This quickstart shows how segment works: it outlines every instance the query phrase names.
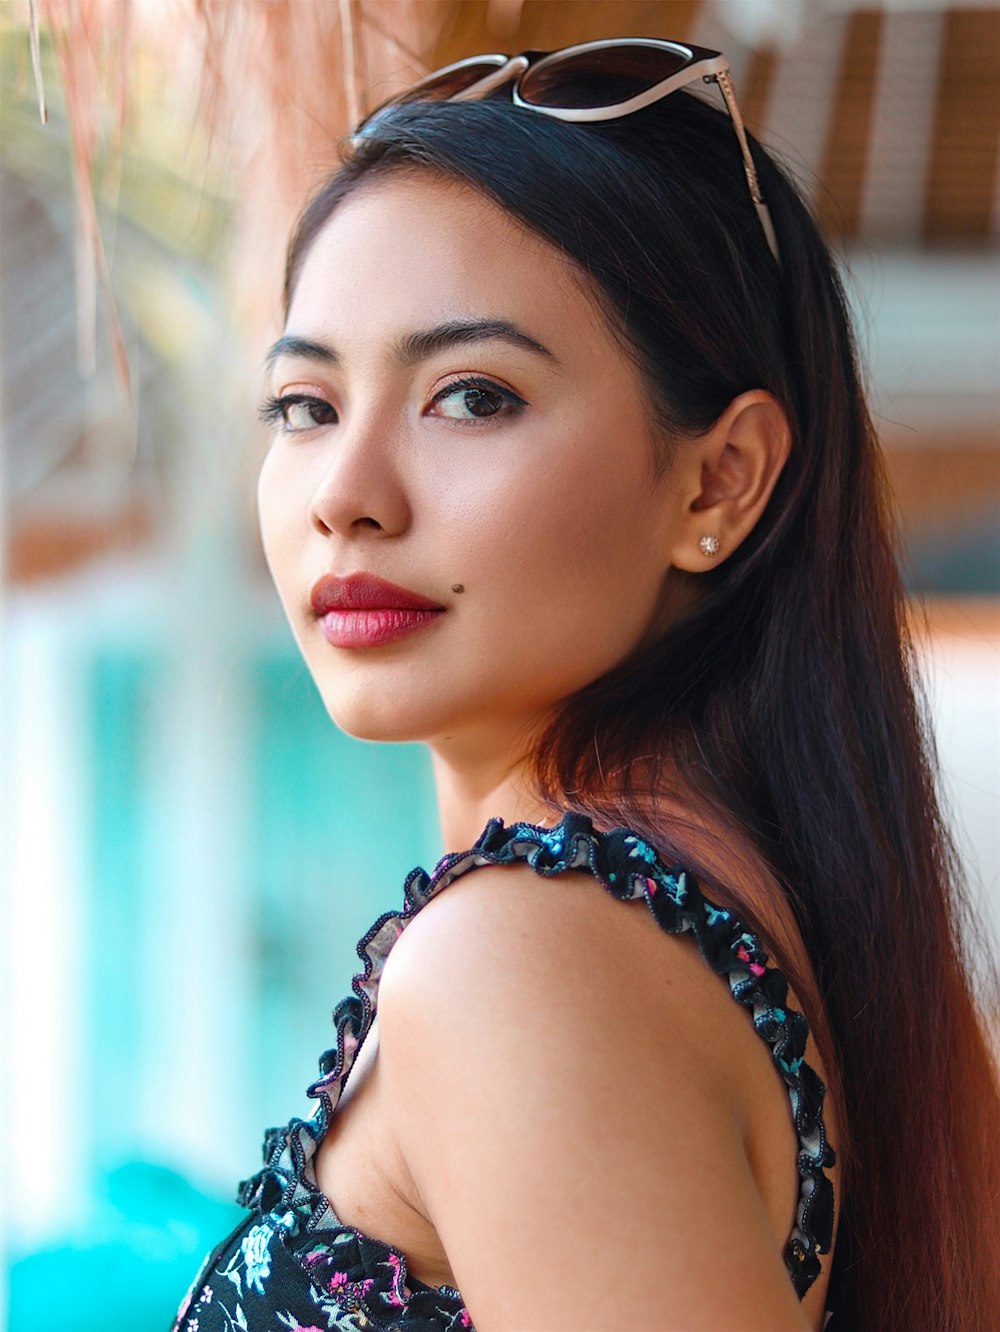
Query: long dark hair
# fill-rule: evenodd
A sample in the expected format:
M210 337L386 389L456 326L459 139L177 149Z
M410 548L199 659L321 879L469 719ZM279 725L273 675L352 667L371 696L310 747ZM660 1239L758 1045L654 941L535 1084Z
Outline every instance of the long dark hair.
M918 1327L963 1332L990 1325L1000 1304L998 1213L1000 1095L991 1054L972 995L966 915L958 865L938 808L928 730L914 687L913 660L879 454L861 388L843 292L831 258L792 182L756 142L752 148L782 250L778 268L750 202L735 135L724 113L682 92L630 117L579 127L516 108L502 90L485 102L401 105L356 146L304 212L287 258L286 302L312 241L342 199L383 172L422 167L471 184L576 262L643 376L666 444L707 430L737 394L763 387L783 405L792 429L792 452L767 509L750 538L704 580L709 588L696 610L661 639L566 701L536 750L538 784L553 803L583 810L602 822L626 822L670 850L674 834L656 811L655 794L672 786L748 834L760 864L786 892L806 947L816 983L784 964L812 1021L841 1112L842 1201L828 1301L841 1326L887 1332ZM754 908L731 888L729 897L755 922Z

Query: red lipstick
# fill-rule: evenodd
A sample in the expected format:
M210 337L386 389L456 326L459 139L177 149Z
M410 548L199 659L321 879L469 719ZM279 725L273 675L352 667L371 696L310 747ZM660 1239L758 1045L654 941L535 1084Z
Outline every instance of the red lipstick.
M356 573L343 578L332 575L321 576L312 589L309 603L318 619L324 636L334 647L355 648L380 646L427 627L444 613L445 607L419 594L367 573Z

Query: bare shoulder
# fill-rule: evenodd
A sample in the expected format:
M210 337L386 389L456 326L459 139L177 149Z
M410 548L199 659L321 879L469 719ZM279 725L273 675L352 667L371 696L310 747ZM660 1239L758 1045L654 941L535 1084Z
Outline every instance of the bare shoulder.
M630 1049L645 1060L654 1049L677 1061L685 1047L697 1046L698 1077L707 1077L712 1066L730 1067L727 1034L748 1024L734 1004L725 983L709 969L691 937L670 937L659 928L642 902L619 902L586 872L565 872L545 878L523 864L477 868L441 892L410 923L388 959L380 990L380 1024L384 1041L396 1032L406 1040L436 1041L444 1030L453 1049L488 1032L492 1041L521 1045L517 1022L530 1022L535 1040L557 1039L566 1059L574 1053L565 1043L576 1032L585 1038L586 1058L591 1067L598 1041L613 1047L619 1067Z
M577 977L586 977L585 999L622 980L630 970L628 952L636 939L657 933L655 923L632 905L616 901L588 873L571 871L544 878L524 864L479 867L438 894L407 927L388 959L379 1002L391 1012L397 991L417 986L429 999L431 990L452 1007L460 984L491 1000L502 990L518 1005L569 996Z
M666 936L641 903L620 903L587 874L570 872L544 880L526 865L478 868L444 890L412 920L388 959L380 992L380 1056L398 1143L480 1332L521 1325L524 1294L509 1274L530 1271L544 1252L552 1290L532 1293L539 1326L580 1328L583 1309L594 1326L725 1327L735 1308L757 1307L769 1329L806 1327L748 1162L744 1064L774 1087L774 1073L745 1016L689 938ZM670 1320L648 1316L652 1290L670 1289ZM594 1262L607 1261L616 1279L607 1291L594 1291ZM601 1256L608 1236L614 1236L614 1257Z
M496 1057L504 1041L525 1055L519 1025L530 1023L535 1044L555 1041L564 1061L580 1053L590 1068L603 1043L621 1071L631 1054L645 1068L649 1059L669 1060L675 1072L688 1056L692 1063L687 1082L711 1083L737 1117L745 1100L740 1064L748 1059L775 1081L767 1052L743 1009L733 1001L727 982L710 968L690 935L671 936L658 926L643 901L620 902L588 873L574 870L543 877L524 864L478 867L439 893L409 924L389 956L380 988L380 1024L384 1039L398 1035L401 1043L442 1040L465 1053L487 1032Z

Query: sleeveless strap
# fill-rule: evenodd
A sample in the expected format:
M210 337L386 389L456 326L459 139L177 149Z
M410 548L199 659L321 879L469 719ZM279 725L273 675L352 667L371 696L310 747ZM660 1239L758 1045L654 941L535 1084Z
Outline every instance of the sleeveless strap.
M728 910L704 897L693 874L680 865L665 865L652 845L625 827L599 834L586 817L569 811L553 829L492 819L472 849L444 857L430 874L418 867L405 880L403 909L380 916L356 947L363 966L352 982L352 994L335 1008L336 1044L319 1059L320 1075L306 1093L320 1102L314 1117L267 1131L264 1169L241 1185L239 1199L245 1206L279 1210L308 1208L310 1232L342 1228L324 1196L303 1174L335 1111L356 1056L377 1011L378 986L388 953L410 920L449 883L478 866L524 862L543 878L573 870L588 872L620 901L643 900L661 928L670 934L692 933L707 964L727 981L733 998L750 1012L756 1033L764 1040L787 1089L798 1140L799 1200L784 1259L800 1299L820 1274L819 1256L831 1250L834 1212L833 1183L824 1171L837 1160L822 1119L825 1085L804 1058L808 1029L804 1015L788 1007L786 977L770 963L760 940Z

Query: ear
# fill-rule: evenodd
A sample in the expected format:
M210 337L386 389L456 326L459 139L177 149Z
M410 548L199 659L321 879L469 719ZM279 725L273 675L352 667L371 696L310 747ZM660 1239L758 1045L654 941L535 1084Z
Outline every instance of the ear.
M675 482L679 484L683 501L679 524L673 528L670 557L672 566L693 573L705 572L729 556L749 534L761 516L790 451L790 431L784 411L772 394L760 389L738 395L708 432L691 443L680 443L675 459ZM712 540L700 545L704 538L714 539L718 546L712 554Z

